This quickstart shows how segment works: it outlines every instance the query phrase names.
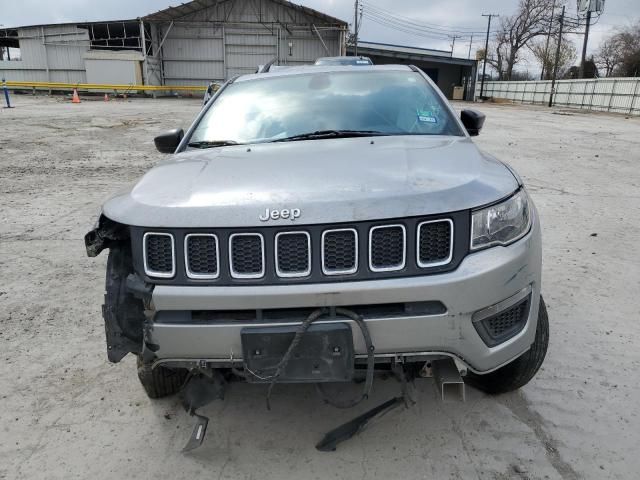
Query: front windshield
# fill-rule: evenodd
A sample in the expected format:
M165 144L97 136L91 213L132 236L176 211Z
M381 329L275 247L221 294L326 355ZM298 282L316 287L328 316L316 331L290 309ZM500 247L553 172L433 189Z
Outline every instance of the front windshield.
M205 142L252 143L275 141L298 135L329 130L367 131L390 135L464 135L440 98L426 80L417 72L384 71L350 72L341 72L309 73L244 81L229 85L208 109L192 134L189 143Z

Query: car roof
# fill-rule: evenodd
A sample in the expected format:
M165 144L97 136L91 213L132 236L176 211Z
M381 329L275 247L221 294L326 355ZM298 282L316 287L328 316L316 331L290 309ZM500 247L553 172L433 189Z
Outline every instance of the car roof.
M369 57L359 55L357 56L342 56L324 57L320 57L316 59L316 61L321 60L340 60L349 59L353 60L364 59L369 59Z
M382 71L410 71L411 67L404 65L363 65L356 68L352 65L343 66L333 65L306 65L302 66L293 66L263 73L241 75L234 82L240 82L244 81L265 79L269 78L290 76L303 74L318 73L347 72L357 72L361 73L365 72Z

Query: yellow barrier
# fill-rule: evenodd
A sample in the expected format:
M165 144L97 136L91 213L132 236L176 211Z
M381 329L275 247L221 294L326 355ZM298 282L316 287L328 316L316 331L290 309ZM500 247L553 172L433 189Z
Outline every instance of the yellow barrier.
M108 84L63 83L57 82L41 82L19 81L5 81L8 88L26 88L56 90L107 90L128 92L133 91L206 91L208 86L178 86L160 85ZM215 85L214 90L218 90L219 86Z

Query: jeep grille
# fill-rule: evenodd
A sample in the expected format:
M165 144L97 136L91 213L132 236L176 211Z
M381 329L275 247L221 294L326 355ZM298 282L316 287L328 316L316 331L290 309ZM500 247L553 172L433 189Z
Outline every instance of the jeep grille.
M453 223L449 218L443 220L439 220L423 222L418 225L418 251L417 253L418 263L420 267L436 266L446 264L451 261L453 237Z
M358 252L357 231L353 229L339 229L323 231L322 240L322 267L325 275L342 275L356 273L358 266Z
M303 277L308 275L311 271L311 240L308 232L281 232L276 234L275 247L276 272L279 277Z
M175 265L174 240L172 235L165 233L146 232L144 236L143 243L144 268L147 275L156 277L167 278L173 277L175 273Z
M200 279L215 279L219 274L219 249L217 236L213 234L188 234L185 238L185 257L186 273L189 278Z
M370 269L375 272L397 270L404 268L406 253L406 237L404 225L392 225L390 226L378 226L374 227L370 230L369 249L369 261Z
M142 227L131 227L134 251L144 251L143 255L136 255L137 269L158 284L211 284L219 285L250 284L317 283L404 277L439 273L455 269L468 252L470 216L468 211L450 213L444 218L409 218L327 225L274 226L250 228L207 228L191 229L181 228L150 232Z
M264 263L264 240L261 234L255 233L239 233L230 235L229 244L229 254L231 275L235 278L261 278L264 274L265 270Z

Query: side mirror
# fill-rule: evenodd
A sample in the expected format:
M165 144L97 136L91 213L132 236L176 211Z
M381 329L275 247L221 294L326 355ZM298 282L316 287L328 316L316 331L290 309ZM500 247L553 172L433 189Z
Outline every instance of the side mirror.
M486 116L484 114L474 110L466 109L461 111L461 118L462 122L470 136L478 136L482 128L485 121Z
M177 147L181 141L184 135L183 129L173 129L155 137L154 142L157 150L162 153L174 153Z

